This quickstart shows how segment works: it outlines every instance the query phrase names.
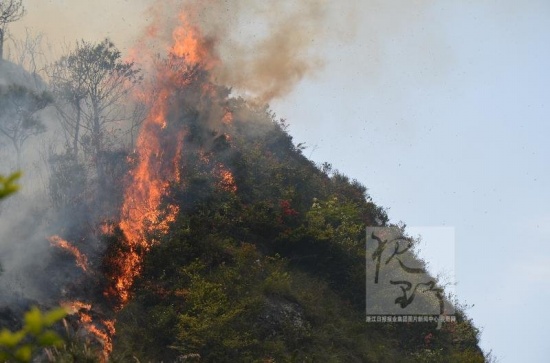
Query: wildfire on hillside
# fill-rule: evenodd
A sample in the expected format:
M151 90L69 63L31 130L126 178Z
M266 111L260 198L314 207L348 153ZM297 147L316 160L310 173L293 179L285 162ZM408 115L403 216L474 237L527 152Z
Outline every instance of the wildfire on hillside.
M180 14L179 24L172 33L173 42L166 60L156 61L149 89L143 88L136 91L135 97L149 106L149 111L137 137L135 154L129 158L130 169L125 179L121 181L124 185L123 197L118 222L101 223L96 230L106 236L116 236L118 246L108 251L102 260L103 272L93 271L89 274L106 280L100 283L103 288L103 303L96 297L90 297L90 301L74 301L64 302L63 305L77 320L81 328L102 344L105 359L109 356L113 348L112 340L115 333L115 320L104 316L96 311L106 311L106 306L116 312L124 308L131 298L132 286L143 270L143 260L148 252L169 230L170 224L175 221L180 209L178 205L167 198L173 185L182 187L182 159L186 146L185 142L188 131L181 122L191 106L208 110L209 119L227 128L233 121L233 114L223 102L226 96L210 79L210 71L220 62L211 50L211 43L203 37L198 29L189 22L185 14ZM196 159L210 169L219 189L234 193L238 189L231 171L222 162L215 162L199 151ZM55 235L49 239L52 245L65 249L75 256L77 265L89 273L87 257L68 242ZM140 54L143 58L148 56L144 49ZM134 51L134 59L138 53Z
M171 183L179 183L181 179L178 162L184 147L183 143L184 135L183 130L167 130L171 102L175 102L173 96L179 90L191 83L194 67L209 68L212 62L197 30L189 25L184 15L180 15L181 25L173 31L174 44L170 52L171 58L170 63L158 65L155 86L160 88L152 92L153 99L146 100L151 106L151 110L141 129L136 142L138 157L138 163L129 173L122 206L119 226L124 234L126 242L125 248L109 259L109 263L114 266L109 285L104 295L114 302L117 310L121 308L130 300L130 290L135 279L141 273L143 256L155 242L149 237L157 233L166 234L170 223L174 221L179 209L176 205L161 205ZM166 145L177 145L170 148Z

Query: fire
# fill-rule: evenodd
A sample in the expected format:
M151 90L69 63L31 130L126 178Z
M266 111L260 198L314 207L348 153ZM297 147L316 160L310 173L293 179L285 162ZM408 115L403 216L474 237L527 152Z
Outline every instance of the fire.
M74 301L72 302L62 302L61 305L68 313L73 314L77 313L81 310L90 310L92 306L91 304L78 301Z
M141 272L141 264L143 255L151 246L153 241L148 241L148 235L155 231L166 232L170 222L174 221L179 209L174 205L161 209L161 204L171 181L177 181L179 175L175 163L165 168L161 160L163 153L161 142L161 134L166 125L166 103L165 92L160 92L151 113L145 122L137 141L137 147L139 151L139 162L130 175L121 211L121 220L119 225L126 238L126 247L124 252L120 252L111 262L115 266L116 276L111 276L112 282L105 294L119 301L120 308L127 302L130 296L130 289L135 279Z
M114 250L107 254L103 261L106 271L106 286L103 293L116 312L121 309L130 301L132 286L143 270L143 259L152 246L159 242L159 238L169 231L170 224L175 221L180 211L179 206L166 200L172 186L182 185L182 159L185 146L184 142L187 131L175 123L173 113L185 108L176 97L189 86L198 86L196 95L209 100L217 98L220 89L208 80L198 84L199 77L213 70L220 63L218 58L212 51L214 42L203 37L198 29L190 22L185 14L180 14L180 24L172 33L174 43L169 48L169 57L165 62L159 61L155 64L155 75L151 86L136 91L135 98L148 105L149 112L137 136L135 155L128 157L132 167L124 180L125 186L117 229L112 222L104 222L98 226L98 231L106 235L112 235L119 231L123 232L118 241L122 246L113 246ZM63 303L69 311L78 317L80 326L102 343L105 361L113 350L112 340L115 333L115 320L102 319L89 303L77 301ZM199 160L207 163L221 189L235 193L237 188L233 174L223 164L214 162L208 153L199 153ZM88 260L74 246L55 235L49 239L52 245L65 249L75 256L76 262L84 271L88 271ZM233 123L233 114L222 105L217 105L216 117L224 126ZM132 52L131 58L135 59L147 49ZM154 36L157 30L150 27L149 36Z
M188 64L195 65L199 65L205 70L211 70L219 63L219 59L213 55L212 46L212 42L205 39L197 28L190 23L185 13L179 14L180 25L172 32L174 43L170 52L177 57L184 58Z
M234 193L238 190L232 173L222 164L218 162L216 169L216 173L219 179L218 186L222 189L226 191Z
M228 125L232 123L233 121L233 116L232 112L227 110L224 115L222 119L222 123L225 123L223 124Z
M72 254L75 258L76 265L81 268L84 272L88 272L88 262L87 257L80 252L77 248L65 240L60 237L56 235L55 236L49 237L48 240L51 244L51 245L62 249Z
M99 231L104 235L111 235L114 233L114 229L115 225L112 223L107 221L103 221L99 226Z
M101 330L95 325L91 323L85 325L88 332L95 336L99 340L103 343L103 351L104 359L106 362L113 349L112 337L113 337L115 333L114 326L114 321L105 320L100 322L105 326L105 330Z
M168 131L168 114L171 104L172 96L179 88L184 87L190 82L182 71L181 65L168 64L157 68L157 85L161 88L149 93L151 110L143 125L137 138L138 162L129 175L123 202L119 226L125 237L124 251L119 251L108 261L114 272L109 278L109 285L105 292L106 296L116 304L117 309L122 308L130 298L130 291L134 281L142 272L142 262L144 255L156 241L150 236L166 233L171 222L175 221L179 208L175 204L163 205L163 199L166 195L171 183L178 183L182 180L179 169L183 145L183 132ZM192 68L198 66L205 70L211 69L218 60L211 55L208 42L203 39L197 29L188 22L186 17L183 13L180 17L181 24L173 32L174 45L170 49L171 56L184 63L184 67ZM139 97L146 97L147 92L141 92ZM176 145L171 149L165 145Z
M70 315L77 315L79 319L80 327L93 336L103 344L103 357L106 362L113 349L112 338L115 333L114 320L103 319L96 319L94 323L92 308L91 304L78 301L73 301L71 302L62 302L61 306L65 308Z

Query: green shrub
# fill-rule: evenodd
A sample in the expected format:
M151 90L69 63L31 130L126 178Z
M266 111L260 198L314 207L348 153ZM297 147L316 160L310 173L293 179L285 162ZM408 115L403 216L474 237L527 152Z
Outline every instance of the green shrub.
M54 347L60 347L64 344L64 340L54 331L50 328L66 316L66 311L61 308L55 309L43 314L38 308L34 307L24 315L24 325L22 329L14 333L7 329L0 330L0 362L30 362L34 354L41 348Z

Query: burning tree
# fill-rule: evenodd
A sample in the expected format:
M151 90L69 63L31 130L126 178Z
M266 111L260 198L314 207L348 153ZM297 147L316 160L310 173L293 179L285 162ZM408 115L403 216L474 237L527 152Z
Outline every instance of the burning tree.
M8 24L17 21L22 18L25 13L25 9L22 4L22 0L4 0L0 2L0 60L3 60L3 48L5 36L6 29Z

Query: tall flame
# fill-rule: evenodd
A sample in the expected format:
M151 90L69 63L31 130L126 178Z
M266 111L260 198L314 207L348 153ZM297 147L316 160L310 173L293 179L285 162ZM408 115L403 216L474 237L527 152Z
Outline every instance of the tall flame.
M135 96L150 106L150 110L141 128L136 141L137 156L130 161L133 165L125 180L125 188L118 226L123 235L118 242L123 244L106 255L104 262L108 267L106 275L107 281L103 294L113 306L115 311L122 309L131 298L131 289L137 277L142 273L144 257L153 245L159 241L159 237L168 232L171 223L175 221L179 211L179 206L166 201L170 186L180 184L182 180L181 169L185 132L169 121L174 119L173 112L178 105L174 102L178 93L194 82L197 70L207 72L215 68L219 60L212 52L212 42L202 36L198 29L189 22L184 14L180 14L180 25L172 32L173 44L169 50L169 58L166 63L156 63L154 85L149 89L142 89ZM78 301L63 303L78 319L79 325L103 344L104 361L106 361L113 348L112 340L115 333L115 320L105 318L92 308L92 304ZM222 163L212 165L213 173L218 178L218 188L234 193L237 189L233 175ZM71 244L54 235L50 240L53 245L65 249L75 256L76 262L85 272L88 268L88 263L85 256ZM201 96L216 97L218 90L212 83L205 81L199 85ZM229 126L234 119L229 109L220 111L220 123ZM98 227L104 234L115 234L114 224L105 222ZM205 155L205 163L211 163ZM134 58L139 52L133 51Z
M123 307L130 299L130 290L134 281L141 273L143 256L156 241L150 237L156 233L166 234L170 222L174 221L180 209L175 205L162 205L170 184L180 182L179 165L178 159L183 147L183 131L171 136L171 130L166 130L172 94L189 80L181 79L182 73L169 67L157 67L157 85L160 89L150 92L151 96L147 101L153 106L140 131L136 144L139 153L137 165L130 172L122 206L119 226L125 237L125 248L117 253L109 262L114 273L104 294L116 303L118 309ZM197 29L189 24L184 13L179 17L182 24L173 31L174 44L170 50L172 56L183 59L186 65L190 67L199 66L206 71L215 65L216 58L210 55L208 42L204 41ZM176 147L171 151L166 149L166 138L175 138Z

